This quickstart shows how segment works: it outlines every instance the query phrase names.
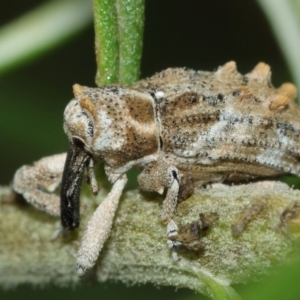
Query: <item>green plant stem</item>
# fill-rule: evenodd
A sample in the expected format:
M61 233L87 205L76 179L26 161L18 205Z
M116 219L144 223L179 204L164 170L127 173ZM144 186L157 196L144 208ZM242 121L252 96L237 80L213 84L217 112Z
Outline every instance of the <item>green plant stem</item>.
M130 84L137 80L139 76L139 72L142 47L142 41L144 18L144 0L94 0L95 34L95 40L97 67L96 82L97 85L109 84L119 82L125 84Z
M92 10L90 1L84 0L75 0L71 1L51 1L39 7L7 25L0 30L0 74L1 74L25 62L32 60L42 53L57 45L67 38L73 35L88 25L92 20Z
M140 71L140 64L142 53L142 41L143 37L144 17L144 0L117 0L117 9L119 17L119 26L120 48L120 59L119 74L120 82L129 85L139 79Z
M284 55L293 77L297 86L300 90L300 57L299 53L300 45L300 1L298 0L293 1L289 0L257 0L267 16L274 33L274 34L279 42L279 45Z
M236 292L232 287L223 285L217 282L214 278L210 277L205 274L201 273L198 273L199 279L200 281L205 283L210 289L210 294L212 299L215 300L242 300L242 299Z
M118 27L117 24L117 12L115 2L111 0L94 0L94 15L95 37L95 46L97 66L96 83L98 85L108 84L118 82L119 53Z

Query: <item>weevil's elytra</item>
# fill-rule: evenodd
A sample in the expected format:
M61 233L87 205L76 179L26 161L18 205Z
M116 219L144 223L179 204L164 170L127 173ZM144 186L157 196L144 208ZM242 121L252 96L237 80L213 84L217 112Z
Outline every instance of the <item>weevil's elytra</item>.
M300 109L294 102L297 92L294 84L286 83L277 88L272 87L270 67L260 62L250 73L243 75L237 72L235 62L229 62L214 72L196 71L179 68L168 69L128 87L114 85L92 88L74 85L74 98L67 106L64 113L64 128L71 145L63 175L61 214L63 227L73 229L79 224L78 207L80 184L84 168L87 168L93 192L97 194L98 188L93 169L94 164L100 161L104 162L106 174L113 185L111 193L107 197L104 205L100 205L88 224L78 256L79 273L83 274L85 270L93 266L104 243L109 234L114 214L122 191L126 183L126 171L135 166L143 169L138 178L141 189L162 193L167 189L161 216L162 221L166 223L170 222L178 201L189 196L195 187L213 182L236 181L288 174L300 175ZM41 208L42 199L36 199L21 182L26 171L15 175L14 183L15 189L29 199L31 203ZM102 216L109 215L109 220ZM38 169L39 163L34 168Z

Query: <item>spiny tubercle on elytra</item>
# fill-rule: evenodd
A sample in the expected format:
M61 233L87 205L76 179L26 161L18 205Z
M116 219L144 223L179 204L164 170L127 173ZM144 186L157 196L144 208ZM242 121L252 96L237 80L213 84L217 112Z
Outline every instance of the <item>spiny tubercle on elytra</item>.
M162 193L167 188L161 218L166 223L170 222L178 200L191 194L195 185L201 185L212 182L243 180L286 174L300 175L300 110L293 100L296 98L296 87L288 82L276 89L271 84L271 73L268 65L260 63L249 73L245 75L238 73L234 62L229 62L214 72L208 72L188 70L182 68L168 69L129 87L115 85L93 88L74 85L74 98L66 107L64 115L64 129L69 139L71 147L67 155L62 182L61 203L61 215L63 227L73 229L79 225L79 198L80 184L83 170L87 168L94 194L99 190L93 170L94 163L104 161L106 174L113 185L112 191L99 207L88 224L78 256L79 273L83 274L85 270L93 266L104 243L111 229L114 214L120 197L127 180L124 173L135 165L143 169L138 178L141 189ZM23 167L15 175L14 188L37 207L49 211L46 200L37 199L31 190L36 184L22 184L23 173L37 172L38 163L32 167ZM104 214L110 217L103 219Z

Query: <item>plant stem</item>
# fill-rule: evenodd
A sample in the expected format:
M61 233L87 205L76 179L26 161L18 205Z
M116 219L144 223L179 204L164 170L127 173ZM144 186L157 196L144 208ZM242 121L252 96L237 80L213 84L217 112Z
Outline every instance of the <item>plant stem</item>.
M138 80L140 73L140 63L142 52L142 44L144 21L144 0L117 0L117 8L119 19L119 26L120 48L120 59L119 74L120 82L129 85Z
M96 80L96 84L99 85L108 84L118 82L119 54L119 46L117 16L117 12L115 2L110 0L94 0L95 45L97 66Z
M94 0L95 30L95 39L97 67L96 82L97 85L109 84L119 82L125 84L130 84L137 80L139 76L139 72L142 47L142 41L144 18L144 0Z
M203 249L176 249L179 259L175 262L167 245L166 228L160 222L158 217L161 208L162 196L141 194L137 189L124 193L117 212L111 235L100 254L96 268L91 271L94 279L100 282L111 280L134 284L150 282L156 285L170 285L177 288L186 287L210 297L215 300L224 299L238 300L240 298L230 285L251 280L251 274L258 281L260 274L269 273L271 265L287 263L298 250L298 244L291 241L299 241L300 221L299 191L290 189L282 183L263 181L246 185L230 186L217 185L210 189L201 189L187 200L179 203L174 220L180 228L192 224L199 219L199 212L217 215L218 219L211 220L210 228L205 233L201 231L198 241L202 243ZM40 286L51 283L63 286L80 284L80 280L76 275L76 264L74 256L78 248L78 244L88 220L107 193L103 185L102 187L97 197L82 194L81 201L84 212L81 217L81 225L73 239L66 240L62 237L52 240L53 233L57 231L59 222L29 205L17 202L9 188L0 187L0 287L9 288L25 283ZM241 221L241 217L254 204L262 202L266 205L254 218L248 219L246 229L237 237L232 235L232 225ZM298 273L292 278L298 278Z

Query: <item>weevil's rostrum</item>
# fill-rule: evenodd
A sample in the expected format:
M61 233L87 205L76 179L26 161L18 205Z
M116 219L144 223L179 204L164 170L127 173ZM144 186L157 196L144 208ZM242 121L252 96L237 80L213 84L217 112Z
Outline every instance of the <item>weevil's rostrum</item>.
M268 65L260 63L249 73L245 75L238 73L234 62L229 62L214 72L194 71L181 68L170 68L147 79L139 81L130 87L115 85L93 88L74 85L75 98L66 107L64 115L64 129L71 143L62 184L62 219L67 218L67 228L73 229L78 223L72 207L77 207L80 177L86 166L93 191L97 194L98 188L93 169L94 164L100 161L104 162L106 173L113 184L112 191L105 200L114 199L107 207L101 204L92 218L86 230L78 256L78 265L80 275L94 264L112 225L113 215L126 182L125 172L136 165L142 169L138 179L141 189L162 193L167 189L161 216L162 221L166 223L170 222L178 200L186 198L191 194L195 186L213 182L236 181L287 174L300 175L300 108L295 104L296 90L294 84L286 83L275 89L271 83L271 73ZM15 190L23 194L28 187L20 187L20 172L15 175ZM109 220L102 220L105 214L104 207L112 212ZM38 200L31 196L30 202L39 207ZM97 234L96 223L104 233ZM76 166L71 166L71 161L76 161Z

